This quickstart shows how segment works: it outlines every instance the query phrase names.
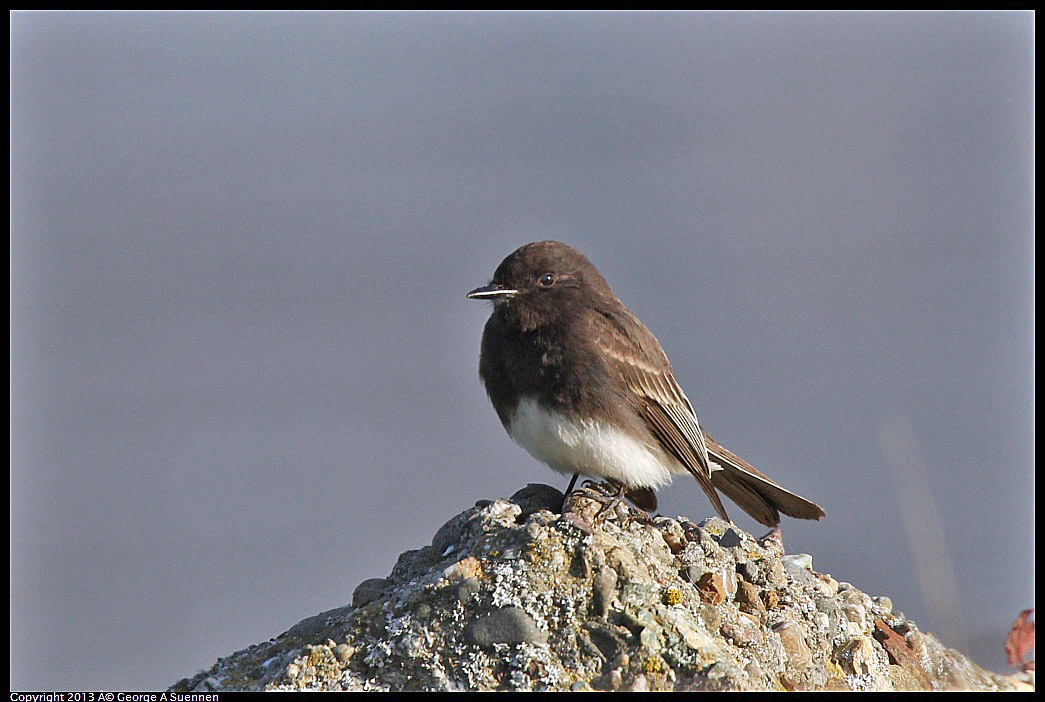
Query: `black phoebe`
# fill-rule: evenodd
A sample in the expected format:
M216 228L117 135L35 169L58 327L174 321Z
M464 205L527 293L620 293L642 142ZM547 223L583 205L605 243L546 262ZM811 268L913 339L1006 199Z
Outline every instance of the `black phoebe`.
M796 518L821 519L825 513L821 507L781 487L711 439L699 427L694 410L673 375L669 361L654 335L624 306L595 267L579 251L556 241L543 241L523 245L500 263L490 284L467 293L469 298L493 300L495 306L483 332L479 372L496 412L512 439L557 472L606 479L635 495L656 506L652 490L670 481L673 475L688 472L694 476L722 518L730 521L715 489L719 489L756 520L772 528L780 522L780 512Z

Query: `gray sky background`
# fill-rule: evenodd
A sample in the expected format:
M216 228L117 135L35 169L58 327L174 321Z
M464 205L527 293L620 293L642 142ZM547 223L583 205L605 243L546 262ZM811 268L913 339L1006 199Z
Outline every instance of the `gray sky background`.
M507 497L528 482L566 483L509 441L476 375L480 337L489 306L464 299L514 247L552 237L582 249L663 344L702 422L716 438L784 484L826 507L826 521L783 523L786 550L811 553L816 569L893 600L895 608L988 667L1004 671L1003 639L1018 611L1034 605L1033 13L846 14L672 13L210 14L15 12L11 18L11 687L39 689L161 688L323 610L347 604L360 580L387 575L400 551L424 546L443 522L480 499ZM662 513L702 519L713 511L695 483L678 480L660 496ZM765 532L733 506L738 525Z

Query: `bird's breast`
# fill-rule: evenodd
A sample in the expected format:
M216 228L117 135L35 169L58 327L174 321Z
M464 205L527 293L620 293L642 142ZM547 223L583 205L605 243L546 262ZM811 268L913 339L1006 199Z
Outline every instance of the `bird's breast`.
M566 474L579 473L586 476L616 480L630 487L658 487L670 481L672 473L685 472L684 468L654 441L647 442L603 420L586 418L572 418L541 404L533 397L523 397L507 416L506 429L513 440L524 448L535 458L558 472Z

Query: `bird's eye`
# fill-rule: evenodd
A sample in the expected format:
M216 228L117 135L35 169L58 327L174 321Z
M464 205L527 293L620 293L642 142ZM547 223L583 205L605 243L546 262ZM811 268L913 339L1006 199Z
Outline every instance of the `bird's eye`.
M545 287L549 287L555 282L555 278L554 274L549 272L542 275L538 278L537 283L540 286Z

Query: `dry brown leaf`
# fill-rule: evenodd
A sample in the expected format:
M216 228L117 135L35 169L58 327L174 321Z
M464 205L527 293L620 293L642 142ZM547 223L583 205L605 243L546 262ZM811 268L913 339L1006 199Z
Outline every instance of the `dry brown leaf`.
M1028 609L1020 613L1014 623L1005 643L1005 649L1010 667L1025 670L1034 670L1034 661L1025 661L1026 657L1035 647L1035 623L1029 619L1034 610Z

